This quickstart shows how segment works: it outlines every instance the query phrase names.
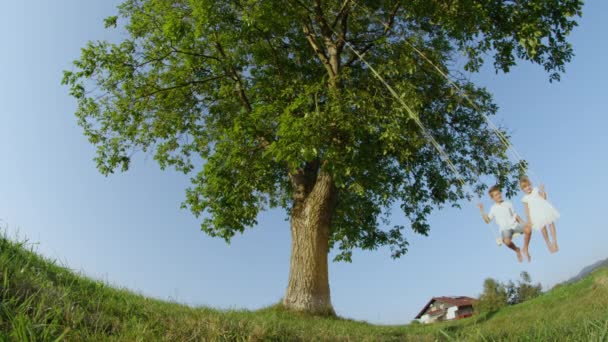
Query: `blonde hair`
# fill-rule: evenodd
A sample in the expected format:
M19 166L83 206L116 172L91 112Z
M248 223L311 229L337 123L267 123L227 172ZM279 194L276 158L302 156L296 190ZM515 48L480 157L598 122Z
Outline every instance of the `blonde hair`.
M497 191L501 191L501 188L497 185L493 185L495 186L490 187L488 191L488 193L491 197L492 195L492 193Z
M523 189L524 186L527 185L531 185L531 182L528 176L522 176L520 179L520 187Z

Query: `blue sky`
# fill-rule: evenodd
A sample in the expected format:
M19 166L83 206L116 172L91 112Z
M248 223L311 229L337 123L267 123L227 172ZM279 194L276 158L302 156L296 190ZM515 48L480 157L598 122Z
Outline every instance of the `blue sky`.
M63 69L71 69L71 63L88 40L121 38L115 32L103 30L103 18L114 14L118 1L37 1L3 2L0 6L0 149L0 218L10 224L10 232L30 239L40 253L89 276L154 297L219 308L257 308L277 302L287 286L290 248L289 226L282 211L269 211L260 216L258 226L235 238L230 245L202 234L197 220L188 211L179 209L189 177L170 171L161 172L152 157L138 154L129 171L105 178L95 169L94 151L75 122L75 102L60 84ZM590 0L585 6L582 21L571 37L576 55L560 83L548 83L548 76L539 66L523 63L505 76L488 68L471 77L493 93L500 110L495 122L510 129L517 149L530 161L534 173L543 180L552 202L563 216L557 224L561 252L550 256L540 234L534 235L531 245L533 264L517 264L513 253L493 243L492 227L484 224L474 203L464 203L462 210L450 209L435 212L429 238L409 233L410 252L399 260L391 260L388 250L354 253L354 263L330 263L330 282L333 305L339 315L380 324L408 323L430 297L448 295L479 295L484 278L515 279L523 269L547 288L577 273L582 267L607 256L608 226L601 216L605 206L608 135L603 131L608 121L606 106L608 72L603 62L608 52L605 42L608 1ZM393 216L395 223L405 222L397 209ZM520 198L512 199L521 213Z

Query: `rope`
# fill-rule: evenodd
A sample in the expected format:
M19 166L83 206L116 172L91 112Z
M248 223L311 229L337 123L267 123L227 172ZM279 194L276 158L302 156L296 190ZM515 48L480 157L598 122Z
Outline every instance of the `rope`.
M450 168L456 175L463 188L467 188L467 185L461 173L457 169L445 151L428 131L420 120L418 116L403 100L387 82L363 57L350 43L344 41L345 45L351 49L357 56L372 72L376 78L382 82L392 95L406 110L411 117L421 129L423 133L442 156ZM490 229L493 233L493 236L498 242L500 237L494 229ZM472 190L473 190L469 185L468 187Z
M491 128L505 147L507 151L511 150L514 154L523 173L527 171L530 175L531 180L537 178L530 166L526 168L524 165L529 166L525 158L500 130L497 126L477 105L458 84L453 81L445 72L434 63L421 51L412 44L408 40L404 39L404 42L409 46L417 53L439 73L443 77L448 81L449 85L456 89L461 96L466 99L469 104L481 114L486 122ZM367 7L359 5L355 0L349 0L355 5L352 7L358 7L363 9L369 17L373 17L384 26L387 31L390 30L390 26L376 15L377 14L371 12Z
M360 52L355 49L350 43L343 38L339 38L357 57L364 64L371 70L373 74L387 89L390 93L399 103L408 114L413 121L419 126L423 134L438 152L443 159L448 165L451 171L456 175L458 180L463 188L469 187L472 192L475 193L474 189L468 186L464 178L443 148L428 131L417 115L404 101L396 92L393 88L376 70L363 56ZM461 91L459 87L452 82L443 72L433 64L433 65L448 81ZM417 49L410 44L413 48L425 58L431 64L433 63ZM501 132L498 139L505 140L508 145L508 141ZM338 37L341 36L331 27L328 28ZM467 98L475 107L479 111L483 114L475 104L467 97ZM388 30L389 29L388 25L382 22ZM497 237L496 232L494 232L493 236ZM489 120L485 114L483 115Z
M466 183L463 176L461 174L457 169L445 151L429 132L420 120L417 114L412 110L386 81L363 57L350 43L344 41L345 45L351 49L357 56L372 72L377 79L381 81L391 94L402 106L406 110L410 117L421 129L423 133L444 159L450 168L456 175L462 186L466 188Z

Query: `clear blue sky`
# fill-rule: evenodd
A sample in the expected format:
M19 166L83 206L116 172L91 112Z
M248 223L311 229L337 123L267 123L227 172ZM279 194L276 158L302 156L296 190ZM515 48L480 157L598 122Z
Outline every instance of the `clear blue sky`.
M273 211L262 214L258 226L235 238L231 246L203 234L196 219L187 211L179 209L189 178L171 171L161 172L152 157L138 156L129 172L104 178L94 167L94 149L86 140L74 117L75 101L60 84L62 70L71 68L71 63L88 40L119 39L118 34L103 30L103 18L114 14L118 0L4 1L0 6L0 218L36 244L39 252L85 274L154 297L219 308L257 308L277 302L286 289L290 249L289 229L283 212ZM523 63L508 74L495 75L489 67L473 78L493 92L500 111L495 120L513 132L513 143L531 161L533 171L545 182L550 198L563 216L557 225L561 252L550 256L539 233L533 236L531 248L534 263L522 266L505 247L497 247L489 230L497 227L483 224L474 203L465 203L462 210L446 209L435 213L429 238L410 234L411 251L398 261L391 260L387 250L355 253L353 264L330 263L330 282L333 303L338 315L378 323L408 323L430 297L445 295L479 295L484 278L515 279L523 269L547 288L577 273L582 267L607 256L608 227L604 219L608 140L606 106L608 69L605 65L608 1L588 0L580 26L570 38L577 54L560 83L551 84L541 67ZM395 224L404 221L399 211L394 211ZM520 198L514 198L515 207L521 212Z

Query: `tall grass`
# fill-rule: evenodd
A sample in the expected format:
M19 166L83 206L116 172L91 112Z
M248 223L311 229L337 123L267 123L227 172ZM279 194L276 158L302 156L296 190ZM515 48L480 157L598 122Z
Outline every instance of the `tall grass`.
M608 341L608 270L601 270L574 284L559 287L531 301L503 309L499 312L454 322L426 325L379 326L340 318L324 318L289 312L278 305L254 311L242 310L217 310L203 307L195 308L145 297L125 289L115 288L103 282L89 279L38 255L26 241L13 241L0 233L0 340L5 341L284 341L476 341L551 341L555 340L582 341Z

